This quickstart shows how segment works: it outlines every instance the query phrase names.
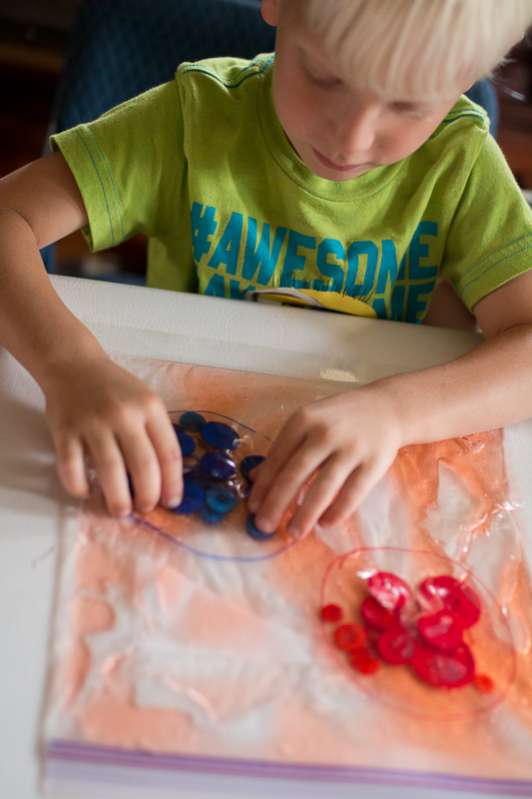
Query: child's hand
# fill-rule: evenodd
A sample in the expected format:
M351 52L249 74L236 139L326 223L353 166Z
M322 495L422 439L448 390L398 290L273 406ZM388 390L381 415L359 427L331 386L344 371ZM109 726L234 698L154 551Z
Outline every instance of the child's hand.
M103 355L73 364L69 362L55 368L43 385L47 406L47 416L56 450L59 476L66 490L77 497L87 496L89 489L85 466L86 458L94 467L110 513L117 516L126 515L132 507L127 475L131 476L134 489L134 506L140 512L150 511L159 501L169 506L179 504L182 490L182 468L180 448L163 402L137 378Z
M289 530L295 534L304 534L317 523L332 526L343 521L353 513L364 497L389 468L403 443L399 420L392 402L381 388L370 386L312 403L296 412L286 423L275 441L267 458L257 469L249 504L250 510L255 513L257 526L266 532L275 531L290 503L297 499L303 486L314 476L301 505L292 520Z

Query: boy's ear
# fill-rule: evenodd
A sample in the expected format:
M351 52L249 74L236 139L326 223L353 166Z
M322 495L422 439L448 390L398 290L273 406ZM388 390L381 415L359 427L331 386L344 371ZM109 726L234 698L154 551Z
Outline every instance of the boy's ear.
M261 14L265 22L270 25L275 27L278 23L278 0L261 0Z

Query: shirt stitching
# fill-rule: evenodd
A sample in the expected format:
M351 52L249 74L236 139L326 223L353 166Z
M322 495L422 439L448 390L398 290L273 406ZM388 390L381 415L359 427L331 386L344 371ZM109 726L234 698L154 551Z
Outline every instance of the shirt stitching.
M101 158L101 161L105 167L111 187L115 196L115 202L118 209L118 221L120 229L121 238L123 241L125 234L123 222L124 216L123 206L120 197L120 193L109 163L97 140L93 137L94 144Z
M228 89L234 89L240 87L244 82L253 77L257 77L262 74L262 70L258 69L254 64L253 70L239 79L239 81L232 83L228 83L215 74L203 68L195 67L188 67L182 70L182 74L192 72L203 74L213 79Z
M505 253L489 264L490 257L488 256L477 263L468 280L462 283L464 290L478 279L478 272L482 269L482 276L487 274L501 263L510 258L520 255L530 249L532 249L532 236L528 235L520 238L505 247ZM514 248L522 241L523 245L517 249Z
M111 234L112 243L115 244L116 240L113 223L112 215L104 185L104 182L92 153L88 145L83 136L81 131L77 131L78 135L90 159L99 182L102 193L104 198Z

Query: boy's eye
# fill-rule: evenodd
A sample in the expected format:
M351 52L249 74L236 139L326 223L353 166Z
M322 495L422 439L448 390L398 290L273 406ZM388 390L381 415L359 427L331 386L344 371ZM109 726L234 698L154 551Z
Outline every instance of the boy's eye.
M415 118L420 119L427 115L428 111L415 105L411 103L401 102L395 102L390 104L390 108L395 112L401 114L407 115Z
M320 74L313 71L306 67L305 71L307 78L313 83L321 87L332 87L337 86L341 84L341 80L335 77L324 74Z

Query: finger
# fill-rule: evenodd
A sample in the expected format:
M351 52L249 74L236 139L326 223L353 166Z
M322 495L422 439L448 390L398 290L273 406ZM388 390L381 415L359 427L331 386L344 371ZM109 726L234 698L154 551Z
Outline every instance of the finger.
M258 474L258 470L260 466L261 466L263 462L260 462L262 463L256 465L252 469L247 472L247 476L250 482L253 483L256 481Z
M292 501L294 501L302 487L321 464L328 453L308 442L304 442L291 456L269 485L268 490L256 514L256 522L258 527L265 532L272 532L277 529L285 512Z
M291 427L288 421L281 430L273 444L265 460L256 468L253 485L248 502L249 509L254 512L260 508L271 486L272 482L286 463L301 444L303 440L303 434L296 425Z
M86 436L85 442L87 453L92 459L98 480L104 495L109 512L115 516L124 516L131 512L131 501L123 455L117 441L112 433L108 431L98 431Z
M85 468L84 452L82 443L79 438L72 436L56 436L54 441L57 457L57 470L62 484L67 492L76 497L87 497L89 493L89 485Z
M354 465L352 455L349 459L344 456L331 457L322 467L316 478L312 483L305 496L302 504L295 514L290 523L289 532L294 535L299 536L303 535L313 528L325 512L333 503L345 482L353 471Z
M363 464L355 470L345 482L337 498L319 521L322 526L333 526L342 523L352 515L372 488L386 472L389 464L380 460Z
M159 413L149 420L146 426L146 430L154 448L160 469L161 479L161 491L160 495L161 503L167 507L175 507L181 503L183 486L182 473L183 467L181 450L173 427L168 415L166 411Z
M157 456L151 440L145 428L141 427L121 432L118 437L118 441L126 467L132 479L134 490L134 506L140 513L146 513L152 510L159 501L161 494L161 472Z

